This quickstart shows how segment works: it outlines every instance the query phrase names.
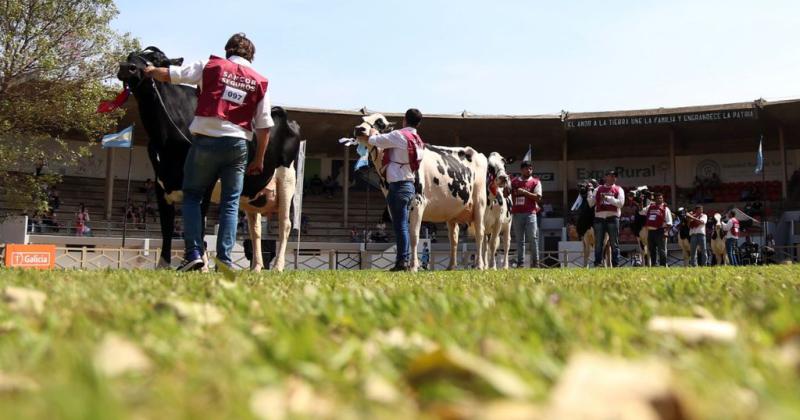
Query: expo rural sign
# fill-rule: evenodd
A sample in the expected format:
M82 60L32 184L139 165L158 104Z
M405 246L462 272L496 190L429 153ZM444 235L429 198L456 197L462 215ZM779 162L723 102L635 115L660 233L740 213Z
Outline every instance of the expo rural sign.
M13 267L33 269L53 269L55 266L55 253L56 249L55 245L33 245L7 244L6 248L5 263L7 267Z

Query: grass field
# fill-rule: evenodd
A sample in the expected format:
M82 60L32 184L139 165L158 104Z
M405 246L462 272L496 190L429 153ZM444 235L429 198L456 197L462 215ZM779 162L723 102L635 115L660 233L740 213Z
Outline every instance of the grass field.
M572 354L589 350L631 360L653 359L668 366L687 412L693 418L800 418L800 373L780 358L780 338L800 325L800 266L784 266L698 269L533 270L481 273L471 271L389 275L381 272L297 272L282 274L239 274L232 283L219 274L180 274L148 271L66 272L0 271L0 289L16 286L42 291L48 296L40 313L0 302L0 418L250 418L264 414L322 418L495 417L488 408L510 400L520 413L543 412ZM739 327L733 342L690 342L646 329L652 316L690 316L700 308ZM130 362L122 350L112 350L110 361L99 356L107 342L127 342L135 350ZM199 314L176 301L213 304Z

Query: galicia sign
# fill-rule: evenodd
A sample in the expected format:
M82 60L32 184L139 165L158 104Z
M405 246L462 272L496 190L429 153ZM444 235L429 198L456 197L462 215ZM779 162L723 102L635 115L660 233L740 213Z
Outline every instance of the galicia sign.
M13 267L35 269L51 269L55 267L55 245L30 245L8 244L6 248L6 254L5 263L7 267Z

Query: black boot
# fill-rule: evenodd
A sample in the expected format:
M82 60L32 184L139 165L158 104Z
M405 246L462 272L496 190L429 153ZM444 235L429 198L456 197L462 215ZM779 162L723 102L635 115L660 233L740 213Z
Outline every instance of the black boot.
M392 268L387 271L391 272L399 272L408 271L408 267L406 263L396 263L396 265Z

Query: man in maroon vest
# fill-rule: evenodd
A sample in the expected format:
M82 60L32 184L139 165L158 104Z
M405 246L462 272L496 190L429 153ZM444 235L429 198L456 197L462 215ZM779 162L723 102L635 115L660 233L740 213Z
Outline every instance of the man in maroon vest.
M731 265L735 266L739 265L738 256L738 241L739 237L740 223L736 217L736 213L734 210L730 210L728 214L728 220L723 225L723 229L726 233L725 240L726 251Z
M648 246L652 266L659 265L659 259L661 266L667 266L667 259L666 246L669 230L672 226L672 216L671 212L664 202L664 198L663 193L655 193L655 202L651 204L648 208L643 209L643 213L646 217L645 227L648 233Z
M267 92L268 80L251 67L255 51L254 44L242 33L231 36L225 47L226 59L214 56L182 67L157 68L149 66L144 70L147 75L163 82L195 84L200 91L195 116L189 128L194 138L184 165L183 204L185 258L178 270L185 271L203 268L202 252L204 252L202 238L203 229L200 206L204 193L217 179L221 180L221 192L217 246L217 258L223 264L232 266L231 253L236 237L237 215L247 160L247 142L255 131L257 139L256 155L246 170L248 174L257 174L263 171L263 162L269 139L270 129L274 124L270 114L271 106Z
M389 271L407 271L410 257L409 240L409 213L412 200L415 194L414 180L422 158L424 144L416 131L422 120L422 114L418 109L412 108L407 111L403 120L403 128L384 134L379 134L375 129L371 129L368 141L370 145L383 149L384 153L382 163L385 178L388 185L387 203L390 211L397 246L395 266Z
M542 186L538 178L532 176L533 165L528 161L523 161L520 166L521 175L512 180L511 184L513 204L511 210L513 231L516 242L516 266L521 269L524 265L525 246L527 242L530 255L530 268L538 267L539 263L537 214L540 209L539 203L542 195Z
M595 238L595 258L594 263L595 267L602 266L604 242L605 235L608 234L611 251L612 265L616 267L619 262L619 218L621 214L621 209L625 202L624 190L615 184L617 177L617 171L610 170L605 173L604 184L598 187L587 195L588 204L595 207L595 217L593 227Z

